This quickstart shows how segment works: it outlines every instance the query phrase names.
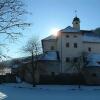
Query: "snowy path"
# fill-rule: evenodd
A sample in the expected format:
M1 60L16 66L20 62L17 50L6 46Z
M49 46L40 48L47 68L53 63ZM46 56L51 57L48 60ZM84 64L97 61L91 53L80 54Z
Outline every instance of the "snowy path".
M25 84L2 84L4 85L0 85L0 92L3 93L4 96L7 96L6 99L3 100L100 100L100 86L82 86L82 89L80 90L77 89L77 86L73 86L63 85L62 86L56 85L49 85L51 86L45 85L37 86L36 88L32 88L31 85ZM2 97L2 93L0 96L1 97ZM0 99L1 100L4 98Z

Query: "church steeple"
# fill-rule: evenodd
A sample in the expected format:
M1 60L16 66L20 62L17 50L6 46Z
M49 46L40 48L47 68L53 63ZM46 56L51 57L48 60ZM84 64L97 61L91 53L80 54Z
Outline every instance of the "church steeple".
M73 28L80 30L80 20L77 16L77 13L76 15L73 19L72 25L73 23ZM76 14L76 11L75 12Z
M73 28L80 30L80 20L77 16L75 17L74 18L72 24L73 24Z

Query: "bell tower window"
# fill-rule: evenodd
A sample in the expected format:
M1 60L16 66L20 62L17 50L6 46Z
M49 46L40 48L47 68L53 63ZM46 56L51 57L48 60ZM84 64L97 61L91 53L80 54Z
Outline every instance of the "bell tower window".
M78 29L79 31L80 27L80 20L77 16L75 17L74 18L72 24L73 24L73 28Z

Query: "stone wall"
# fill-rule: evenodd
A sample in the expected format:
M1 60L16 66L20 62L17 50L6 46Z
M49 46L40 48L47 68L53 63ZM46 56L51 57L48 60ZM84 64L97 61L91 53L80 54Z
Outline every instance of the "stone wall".
M100 68L98 67L86 67L88 68L84 68L83 73L87 84L90 85L100 85Z

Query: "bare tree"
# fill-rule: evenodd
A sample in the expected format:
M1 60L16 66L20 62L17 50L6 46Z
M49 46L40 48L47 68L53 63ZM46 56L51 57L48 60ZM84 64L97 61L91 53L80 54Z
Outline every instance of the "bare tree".
M37 62L38 56L40 52L40 44L37 38L35 37L36 38L31 38L23 48L23 51L30 54L31 55L31 59L32 71L31 72L33 80L33 87L37 86L36 85L35 73L37 69L38 70Z
M22 31L25 27L31 25L24 20L24 15L28 13L24 8L25 8L24 2L21 1L23 0L0 0L0 37L6 39L8 39L12 40L10 39L14 40L17 39L21 34L22 36ZM1 42L0 45L0 49L1 51L1 47L4 47L5 44L3 40L3 45ZM0 52L0 58L3 58L7 56L4 55Z
M80 77L82 74L82 70L84 66L84 53L82 53L81 56L77 57L76 61L74 58L71 63L72 63L72 66L74 70L72 71L76 71L77 74L78 72L78 87L80 90Z
M5 70L6 66L3 62L0 62L0 75L4 75L5 73L4 68Z
M18 35L22 34L20 33L20 29L24 29L24 27L30 25L30 24L25 22L25 20L23 20L24 15L27 13L25 9L24 8L24 3L20 0L0 0L0 30L1 36L3 33L5 37L6 35L6 38L10 37L14 39L16 39Z

